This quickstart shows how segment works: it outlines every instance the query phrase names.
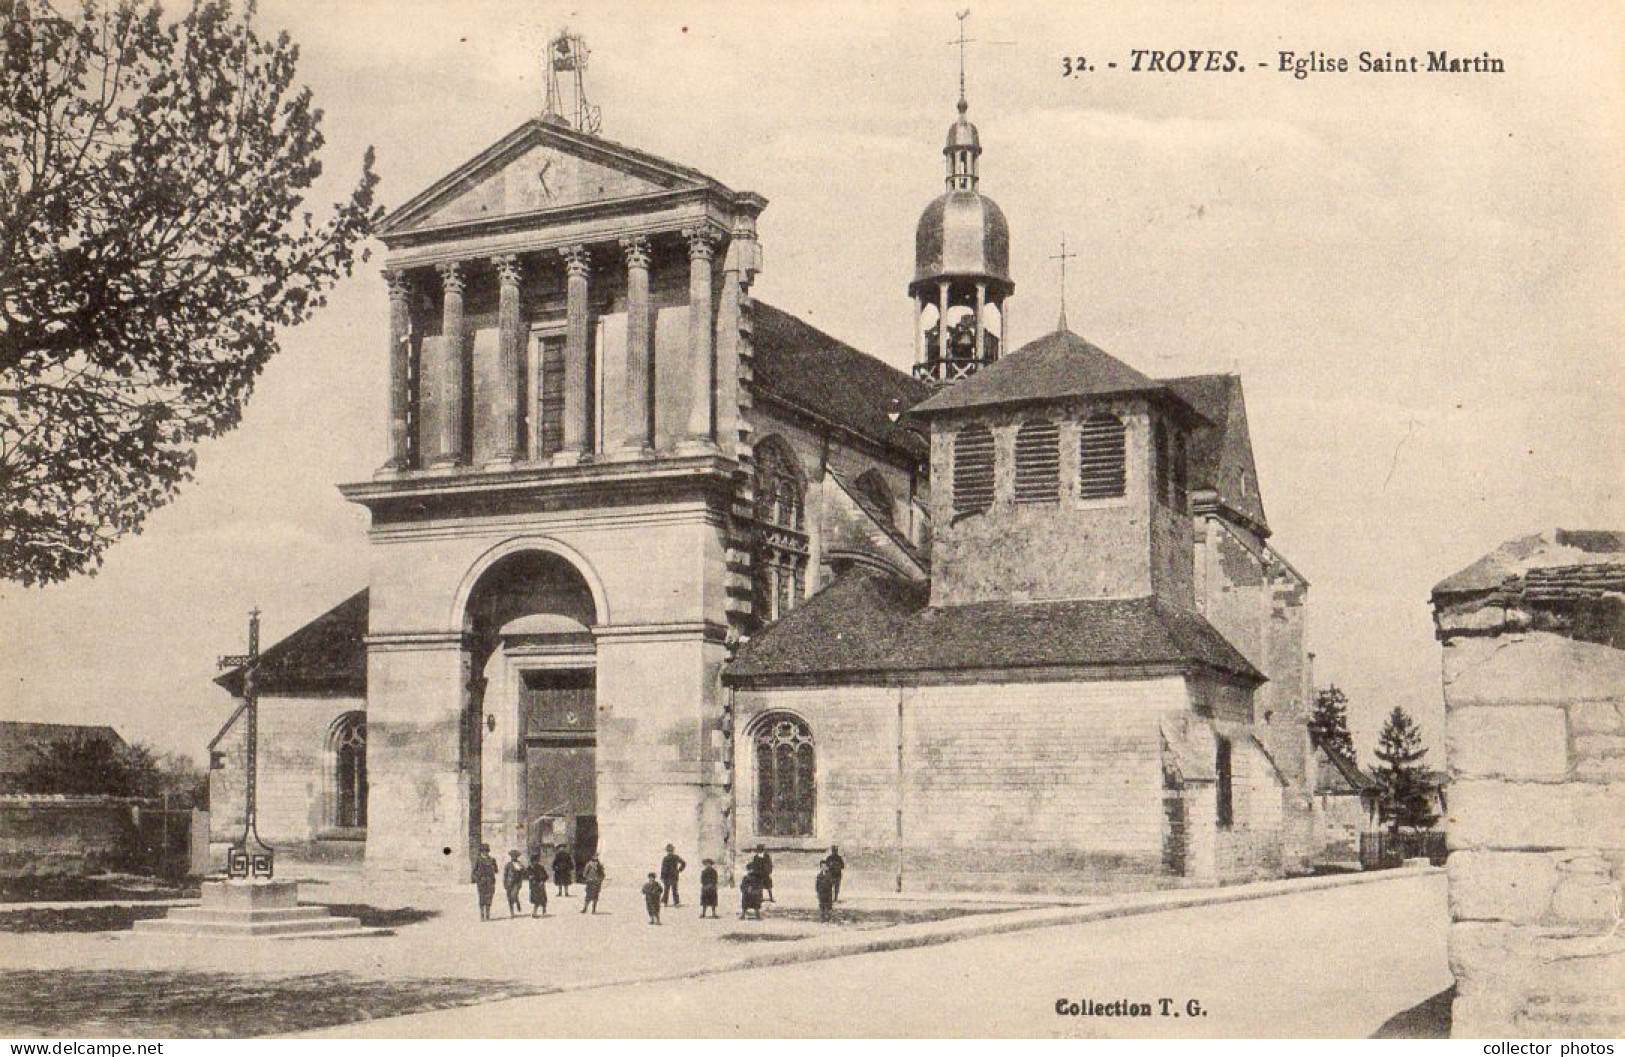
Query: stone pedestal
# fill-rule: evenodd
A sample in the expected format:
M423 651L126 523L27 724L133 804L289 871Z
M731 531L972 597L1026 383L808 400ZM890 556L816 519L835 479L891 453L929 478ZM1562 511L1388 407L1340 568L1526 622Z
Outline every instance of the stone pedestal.
M192 937L229 937L267 939L321 938L371 934L357 918L335 916L324 906L299 906L296 881L235 881L204 882L200 906L174 908L166 918L136 921L132 929L137 933Z
M1457 981L1452 1030L1456 1038L1618 1037L1625 1026L1625 778L1625 532L1559 532L1514 540L1434 588L1434 620L1442 647L1449 785L1449 962Z

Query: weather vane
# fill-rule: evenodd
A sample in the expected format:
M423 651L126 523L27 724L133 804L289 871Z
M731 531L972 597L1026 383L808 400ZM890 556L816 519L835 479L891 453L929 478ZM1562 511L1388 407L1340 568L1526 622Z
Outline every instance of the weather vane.
M959 28L957 40L948 42L952 44L957 44L959 52L959 99L962 110L966 105L966 55L965 46L974 40L965 36L965 23L970 14L970 9L965 9L956 13L959 24Z
M1063 331L1068 329L1066 317L1067 286L1066 277L1066 263L1068 259L1077 258L1077 253L1067 253L1065 233L1062 233L1060 241L1060 252L1056 255L1051 255L1050 259L1059 261L1061 300L1058 325L1057 329Z

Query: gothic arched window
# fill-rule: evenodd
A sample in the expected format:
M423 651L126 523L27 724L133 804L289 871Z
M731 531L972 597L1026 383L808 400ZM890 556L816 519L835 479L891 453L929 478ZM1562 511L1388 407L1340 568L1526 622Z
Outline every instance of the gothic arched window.
M972 425L961 430L954 436L952 487L954 510L959 513L986 510L994 499L995 477L994 439L990 429L981 425Z
M332 810L332 825L337 828L359 828L367 825L366 714L358 711L344 714L334 725L329 740L329 747L332 754L333 789L331 798Z
M814 812L816 801L816 763L812 732L805 722L786 714L769 714L758 723L753 739L756 773L756 800L757 832L765 836L788 837L809 837L814 835Z
M1081 499L1117 498L1124 496L1126 487L1125 426L1114 414L1099 412L1084 420L1080 430L1080 469L1079 492Z
M755 512L757 543L753 559L752 581L754 614L762 624L777 620L795 606L804 593L809 547L805 528L804 489L792 449L779 437L768 437L755 446Z
M1052 420L1034 419L1023 423L1017 432L1014 451L1014 501L1019 503L1049 502L1058 498L1059 463L1058 428Z

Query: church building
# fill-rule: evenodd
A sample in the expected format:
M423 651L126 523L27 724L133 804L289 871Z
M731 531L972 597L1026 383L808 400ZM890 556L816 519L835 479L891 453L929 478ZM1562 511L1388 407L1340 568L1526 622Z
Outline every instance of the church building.
M372 478L340 487L371 514L369 587L264 651L251 680L259 705L258 834L283 857L359 861L369 870L458 880L481 842L501 851L561 844L641 870L667 844L727 863L763 843L791 870L838 843L856 874L891 885L960 882L1064 887L1120 878L1184 884L1269 876L1307 867L1314 843L1304 623L1307 584L1270 545L1239 379L1228 374L1154 380L1066 328L1008 349L1009 222L980 186L981 144L962 93L944 148L946 189L920 215L911 282L915 369L907 374L753 297L763 197L601 136L581 92L582 42L565 34L553 43L577 75L573 108L553 83L546 110L396 209L381 224L390 312L377 349L389 390L388 461ZM210 745L215 840L234 841L244 829L245 708L240 707ZM245 702L247 672L236 668L218 682Z

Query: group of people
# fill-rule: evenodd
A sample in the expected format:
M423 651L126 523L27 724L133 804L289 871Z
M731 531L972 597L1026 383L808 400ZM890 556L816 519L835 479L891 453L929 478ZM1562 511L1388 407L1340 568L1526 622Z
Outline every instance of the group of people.
M532 853L527 863L522 861L519 850L509 850L507 863L499 867L487 844L480 844L480 852L473 865L471 881L476 886L481 920L489 920L499 877L506 896L510 917L517 917L524 911L520 893L527 889L532 917L547 916L549 874L540 852ZM553 856L551 877L558 897L569 897L571 886L579 881L585 888L581 913L597 913L599 897L606 875L603 865L595 853L578 870L574 855L567 846L560 845Z
M508 862L499 868L488 844L482 844L472 871L472 881L477 890L481 920L489 920L499 877L506 895L510 918L522 914L521 892L527 888L532 917L547 916L549 875L540 852L533 853L525 864L518 850L510 850ZM553 855L551 879L558 897L570 897L570 886L578 881L585 887L581 912L596 914L600 892L607 875L596 852L579 869L569 848L560 844ZM680 907L680 878L688 865L668 843L657 872L649 872L641 890L651 925L659 925L662 906ZM751 916L760 921L763 901L773 902L773 861L764 844L757 846L740 882L740 920ZM815 886L822 921L829 921L839 894L846 862L835 845L820 863ZM719 878L714 859L704 858L700 875L700 917L718 918Z

